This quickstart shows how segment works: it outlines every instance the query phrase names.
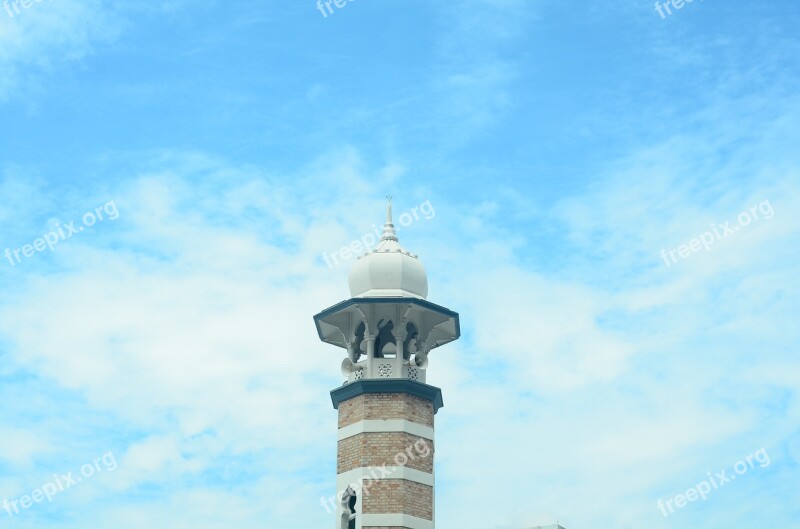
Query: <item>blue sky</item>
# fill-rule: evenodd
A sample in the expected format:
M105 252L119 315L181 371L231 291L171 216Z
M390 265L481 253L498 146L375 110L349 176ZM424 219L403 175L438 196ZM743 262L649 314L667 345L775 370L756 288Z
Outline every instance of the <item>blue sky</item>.
M340 384L341 351L318 342L311 316L347 297L347 263L329 268L323 260L383 220L385 195L393 194L396 215L428 202L435 213L401 229L400 243L419 255L429 274L430 300L461 313L462 339L433 353L427 381L442 388L446 405L437 416L436 513L439 528L520 529L559 521L568 528L708 528L753 524L794 528L800 518L800 332L797 327L800 226L800 9L795 2L694 1L662 18L649 0L599 3L507 0L408 1L354 0L323 17L314 1L258 2L44 0L0 19L0 253L0 326L0 500L14 501L89 464L93 476L11 516L0 506L0 526L24 529L334 527L319 499L335 493L336 415L327 392ZM665 517L657 505L759 452L769 456L717 490ZM44 236L70 224L75 231L45 247Z

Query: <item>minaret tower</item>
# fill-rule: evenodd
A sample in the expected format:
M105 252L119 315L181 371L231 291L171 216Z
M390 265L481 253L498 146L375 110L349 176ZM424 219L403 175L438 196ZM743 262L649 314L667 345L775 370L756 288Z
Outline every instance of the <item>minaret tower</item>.
M320 340L345 349L346 355L340 366L347 381L331 393L334 408L338 410L336 529L434 529L434 416L443 405L441 390L425 383L429 352L460 337L459 314L426 300L428 289L426 272L418 257L400 246L393 223L390 200L382 237L375 249L358 258L349 275L350 299L328 308L314 317Z

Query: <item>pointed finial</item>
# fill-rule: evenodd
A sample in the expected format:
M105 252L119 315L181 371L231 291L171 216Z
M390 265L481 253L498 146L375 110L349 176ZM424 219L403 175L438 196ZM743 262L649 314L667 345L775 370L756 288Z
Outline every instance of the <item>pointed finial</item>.
M387 215L383 233L381 240L389 240L398 241L392 219L392 207L391 203L392 197L391 195L387 195Z
M392 218L392 209L391 204L392 198L391 194L386 196L387 200L387 217L386 222L387 224L391 224L393 223Z

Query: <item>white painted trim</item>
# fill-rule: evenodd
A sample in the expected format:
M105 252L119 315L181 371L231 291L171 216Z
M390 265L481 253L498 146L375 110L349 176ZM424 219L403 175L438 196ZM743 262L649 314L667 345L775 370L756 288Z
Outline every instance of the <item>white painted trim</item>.
M382 467L360 467L337 475L336 514L337 523L343 512L340 502L339 496L348 486L352 486L356 492L357 498L355 508L357 515L357 529L361 528L362 512L362 498L364 494L363 485L363 480L368 479L387 480L395 480L402 479L432 487L435 496L434 475L406 467L386 467L386 471L392 473L385 476ZM368 526L403 526L415 529L433 528L434 526L412 525L407 520L402 523L380 524L364 524ZM398 514L389 516L403 516ZM413 517L409 519L420 520Z
M357 518L359 527L384 527L393 526L406 527L412 529L434 529L435 525L433 521L420 518L405 514L362 514Z
M359 484L362 478L374 479L378 481L383 480L405 480L433 487L434 485L434 475L430 473L424 472L404 466L394 467L387 466L385 471L380 467L360 467L337 475L337 490L341 491L347 488L348 485ZM385 472L391 472L387 475L384 475Z
M380 433L403 432L430 440L434 440L434 428L409 421L400 419L386 420L379 420L363 420L343 427L338 430L338 439L339 441L364 433Z

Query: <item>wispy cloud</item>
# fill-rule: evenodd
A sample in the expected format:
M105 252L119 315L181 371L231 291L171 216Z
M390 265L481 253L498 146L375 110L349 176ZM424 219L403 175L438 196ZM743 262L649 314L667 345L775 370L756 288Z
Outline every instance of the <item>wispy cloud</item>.
M317 501L334 493L336 422L327 391L339 385L341 353L318 342L311 314L348 297L346 266L329 268L319 255L372 230L383 216L383 195L394 194L398 212L430 199L437 217L401 232L402 244L420 256L429 273L430 299L461 313L462 339L432 353L428 381L443 388L446 406L437 417L437 524L444 528L475 526L475 510L464 505L491 505L484 526L515 529L560 521L567 527L667 527L655 501L682 493L699 478L763 447L773 464L669 519L703 529L757 519L786 527L798 517L791 506L800 451L796 315L800 208L796 40L768 6L725 7L707 2L666 22L636 2L575 7L518 1L362 6L327 22L309 4L306 15L258 3L81 4L52 0L0 23L0 118L4 135L0 188L0 250L32 242L53 224L114 200L120 218L17 267L0 263L0 424L0 499L17 497L99 454L114 451L120 468L14 519L15 527L198 527L318 526L334 522ZM659 254L767 199L775 217L668 268ZM85 97L74 85L57 104L39 96L77 77L94 89ZM23 121L19 101L43 105L41 122Z

